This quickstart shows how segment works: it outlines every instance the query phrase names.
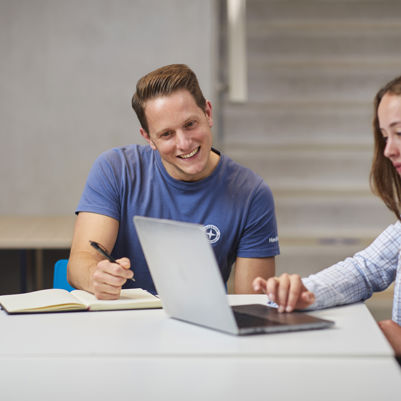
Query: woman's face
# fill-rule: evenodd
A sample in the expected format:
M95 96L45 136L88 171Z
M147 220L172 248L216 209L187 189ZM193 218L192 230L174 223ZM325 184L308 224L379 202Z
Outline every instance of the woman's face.
M390 160L400 176L401 176L401 96L387 93L383 97L379 105L377 112L380 130L386 143L384 151L384 156Z

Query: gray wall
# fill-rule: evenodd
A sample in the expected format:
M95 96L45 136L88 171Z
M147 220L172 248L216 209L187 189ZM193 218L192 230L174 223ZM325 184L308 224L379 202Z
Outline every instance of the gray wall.
M215 1L209 0L0 0L0 130L1 134L0 173L1 190L0 203L0 214L37 215L72 214L78 201L91 165L98 154L111 147L132 143L142 143L136 116L129 105L138 77L162 65L173 63L186 63L196 71L206 97L214 101L213 87L215 64Z

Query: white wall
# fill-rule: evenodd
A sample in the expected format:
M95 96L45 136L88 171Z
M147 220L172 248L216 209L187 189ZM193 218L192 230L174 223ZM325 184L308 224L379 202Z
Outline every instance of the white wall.
M215 61L215 4L212 0L0 0L0 179L1 185L0 214L20 214L48 215L73 213L91 165L98 154L111 147L132 143L142 143L139 133L139 125L130 104L137 80L146 73L162 65L173 63L186 63L196 72L206 97L214 100L213 86Z

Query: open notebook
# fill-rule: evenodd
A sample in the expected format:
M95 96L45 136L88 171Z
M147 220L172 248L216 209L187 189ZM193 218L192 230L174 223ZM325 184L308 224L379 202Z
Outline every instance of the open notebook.
M135 216L134 223L153 279L164 309L169 316L177 319L233 334L270 333L275 332L326 328L332 326L334 322L313 317L302 312L284 313L278 313L276 309L262 304L234 306L230 308L224 285L214 253L202 225Z
M137 288L133 289L122 289L119 300L99 300L92 294L88 292L80 290L74 290L70 292L62 289L49 289L20 294L4 295L0 297L0 305L9 313L24 313L55 312L85 310L91 311L110 310L132 309L161 308L161 302L159 298L142 289Z

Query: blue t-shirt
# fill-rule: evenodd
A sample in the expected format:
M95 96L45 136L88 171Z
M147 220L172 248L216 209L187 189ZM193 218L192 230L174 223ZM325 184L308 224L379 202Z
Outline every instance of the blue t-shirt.
M204 225L215 253L224 281L228 279L232 265L237 257L254 258L271 257L279 254L279 249L273 197L270 189L258 175L222 154L217 166L210 176L199 181L191 182L180 181L173 178L168 174L157 151L153 151L150 146L132 145L109 150L99 156L92 167L76 212L91 212L109 216L119 221L119 231L112 255L117 258L128 257L135 273L135 283L127 280L126 286L137 286L153 292L155 289L132 221L135 215L161 218L196 223Z

